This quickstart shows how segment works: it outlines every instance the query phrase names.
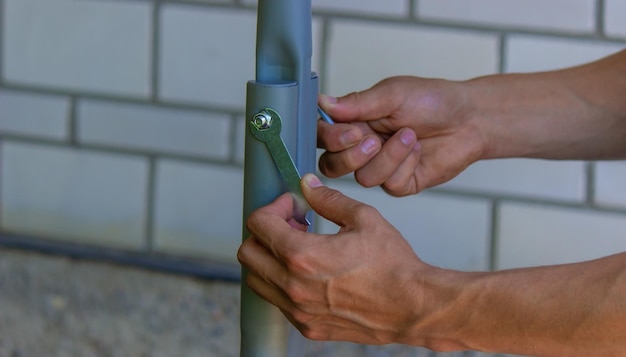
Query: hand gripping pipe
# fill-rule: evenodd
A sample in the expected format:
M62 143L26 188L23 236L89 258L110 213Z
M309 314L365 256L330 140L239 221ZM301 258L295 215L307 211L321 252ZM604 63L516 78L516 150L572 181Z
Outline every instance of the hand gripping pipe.
M317 76L311 72L312 41L311 34L311 0L258 0L258 9L256 64L256 80L247 83L246 122L250 121L262 110L269 108L278 113L282 120L281 135L286 148L300 173L314 172L315 166L316 129L318 81ZM260 298L245 285L246 272L242 271L241 318L241 357L294 357L303 355L302 346L303 338L289 324L279 310ZM287 192L287 187L265 144L253 137L246 123L244 177L243 240L250 236L244 223L252 211L271 202L282 193ZM313 221L309 213L308 221Z

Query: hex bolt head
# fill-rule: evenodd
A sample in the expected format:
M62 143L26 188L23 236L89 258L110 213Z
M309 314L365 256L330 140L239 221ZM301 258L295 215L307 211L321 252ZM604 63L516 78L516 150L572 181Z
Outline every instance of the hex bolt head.
M271 114L264 110L255 114L252 119L252 124L256 126L259 129L267 129L271 126L272 122L272 118Z

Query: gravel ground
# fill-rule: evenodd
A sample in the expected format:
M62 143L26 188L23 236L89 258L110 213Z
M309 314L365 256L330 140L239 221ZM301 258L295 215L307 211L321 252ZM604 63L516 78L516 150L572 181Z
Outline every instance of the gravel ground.
M54 357L129 356L137 357L208 356L238 356L239 342L239 285L235 284L201 281L189 278L100 263L87 262L14 251L0 250L0 357Z

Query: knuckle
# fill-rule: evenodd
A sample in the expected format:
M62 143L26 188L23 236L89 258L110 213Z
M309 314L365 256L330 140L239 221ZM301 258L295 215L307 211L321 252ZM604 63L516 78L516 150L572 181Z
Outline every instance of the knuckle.
M343 175L345 170L346 169L341 169L341 165L337 164L336 160L334 160L337 155L329 152L326 152L321 155L319 162L319 168L322 173L328 177L335 178Z
M377 186L383 183L378 177L369 173L364 170L357 170L355 173L355 178L358 183L364 187L368 188L372 187Z
M286 267L289 271L298 272L302 271L302 263L304 259L304 253L301 253L295 249L291 249L283 252L284 254L283 261Z
M239 248L237 252L237 258L240 263L243 264L246 262L247 258L247 245L245 241Z
M291 282L287 284L284 290L287 296L296 306L300 306L306 303L309 299L309 294L307 290L300 284L295 282Z
M412 146L408 146L400 141L400 137L395 137L391 140L387 141L380 153L384 163L388 163L388 165L398 165L405 160L412 150Z
M335 128L326 126L329 125L320 121L320 124L318 124L318 147L328 150L335 151L335 147L336 147L335 143L336 139L333 130Z
M328 333L322 329L317 328L308 326L301 326L300 329L299 329L303 336L310 340L318 341L329 340L330 338Z
M382 187L385 192L390 195L395 197L399 197L404 196L410 194L411 189L409 183L405 180L395 180L397 179L391 180L391 179L383 183Z
M349 149L344 151L332 153L327 151L320 158L320 169L322 172L330 177L338 177L354 171L362 166L362 159L355 154L354 150Z
M254 210L248 217L246 221L246 226L249 232L256 232L256 228L263 215L262 211L258 210Z
M354 216L358 221L363 222L370 222L374 217L378 215L378 211L374 208L368 205L362 204L360 204L353 208L353 212Z
M309 324L311 320L313 320L314 316L299 309L295 308L290 313L292 320L296 322L300 327L305 328L309 328Z
M332 205L339 204L342 199L344 196L342 193L334 189L328 188L326 188L326 189L320 192L319 195L318 199L322 202L326 202L328 205Z
M307 275L314 274L318 269L318 263L316 259L312 258L312 255L308 252L292 250L285 253L283 260L284 265L288 271L297 276ZM294 291L298 292L298 286L293 287Z

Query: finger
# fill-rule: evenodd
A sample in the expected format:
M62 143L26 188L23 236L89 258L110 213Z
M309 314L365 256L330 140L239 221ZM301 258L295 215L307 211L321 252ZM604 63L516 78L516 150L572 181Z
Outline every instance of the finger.
M293 219L294 201L295 199L293 195L289 193L285 193L280 196L274 201L268 205L259 209L253 213L271 214L272 215L278 216L285 220L291 227L302 231L306 231L306 226L301 224L297 222Z
M262 298L264 299L273 305L284 311L293 311L293 304L283 292L282 290L273 285L268 283L262 278L250 272L246 277L246 282L249 288Z
M285 193L276 198L273 202L259 209L254 212L260 211L265 214L269 214L281 217L284 221L288 221L292 217L293 211L293 200L289 194Z
M380 150L382 146L381 140L376 135L367 135L358 145L340 152L335 152L327 151L321 155L319 162L320 171L325 175L332 178L343 176L356 170L362 167L375 157Z
M317 146L332 152L342 151L357 145L363 138L363 132L357 127L353 125L339 123L334 125L329 124L320 120L317 126Z
M397 85L399 78L383 80L367 90L359 92L354 92L342 97L337 98L325 95L320 95L318 99L318 104L335 120L340 122L355 121L367 121L387 117L400 107L401 102L404 101L406 94L399 84Z
M319 178L312 174L308 174L303 177L301 184L303 193L313 210L323 217L342 227L354 227L359 223L358 219L362 217L358 214L366 209L373 209L369 206L344 195L340 192L329 188L323 185Z
M383 183L382 188L390 195L398 197L418 193L420 190L419 184L416 178L416 169L419 164L421 157L421 146L419 140L413 148L413 150L391 176Z
M294 229L295 224L292 218L293 212L293 197L288 193L280 196L273 202L268 205L258 209L251 214L247 220L247 227L250 233L256 237L261 244L269 249L274 255L280 259L284 258L286 252L292 244L297 244L291 241L303 240L304 230L304 226L300 225Z
M399 131L386 141L379 152L364 166L355 172L355 177L360 184L366 187L371 187L381 185L390 178L401 165L413 150L417 142L417 139L414 131L408 128L405 128Z
M252 273L264 280L269 284L279 287L283 287L287 273L285 266L278 261L275 255L272 253L253 236L251 236L243 242L238 251L237 256L240 263Z

